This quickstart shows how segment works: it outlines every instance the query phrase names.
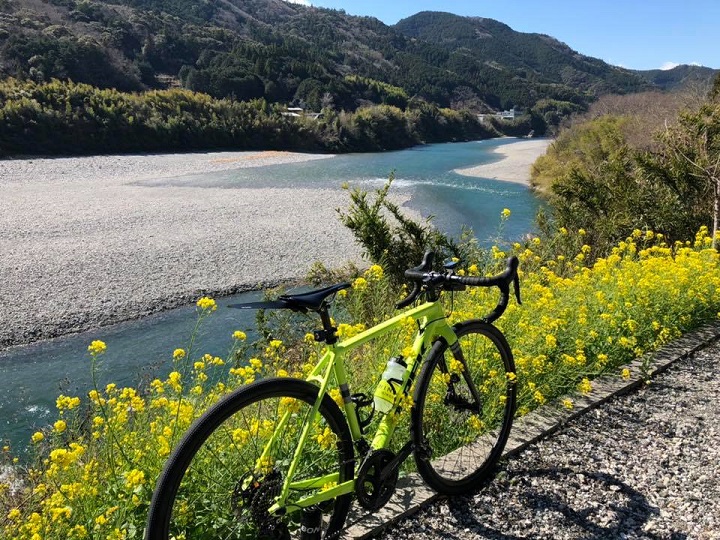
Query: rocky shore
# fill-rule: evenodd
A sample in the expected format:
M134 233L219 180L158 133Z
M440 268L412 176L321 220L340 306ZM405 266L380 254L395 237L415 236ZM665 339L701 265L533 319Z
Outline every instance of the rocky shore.
M315 260L332 267L360 260L360 250L351 235L338 221L335 209L348 205L348 194L341 189L253 188L229 189L141 183L137 181L324 158L329 156L276 152L227 152L165 155L108 156L0 161L0 300L0 348L79 331L137 317L193 301L202 294L224 294L303 277Z

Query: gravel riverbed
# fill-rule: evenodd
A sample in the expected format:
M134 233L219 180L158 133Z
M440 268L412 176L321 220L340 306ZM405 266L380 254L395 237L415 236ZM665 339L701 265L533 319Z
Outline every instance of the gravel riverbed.
M338 182L337 189L275 188L252 188L239 181L232 189L203 184L200 174L324 158L328 156L278 152L222 152L169 155L138 155L0 160L0 311L0 348L86 330L193 302L203 294L226 294L303 277L316 260L332 268L350 261L360 262L360 250L349 231L340 223L335 209L348 207L349 198Z
M716 342L686 359L679 361L641 390L616 398L566 425L563 429L502 464L495 479L476 495L440 501L386 530L380 538L451 539L692 539L703 540L720 539L720 343Z

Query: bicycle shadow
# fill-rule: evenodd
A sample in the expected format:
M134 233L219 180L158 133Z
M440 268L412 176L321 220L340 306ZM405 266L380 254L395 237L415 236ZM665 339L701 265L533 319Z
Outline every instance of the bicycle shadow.
M446 523L437 526L425 524L427 537L454 539L471 535L494 540L577 538L596 540L636 537L652 540L684 540L688 535L676 532L659 536L643 530L650 518L659 514L659 510L650 504L643 494L608 474L574 470L570 468L550 468L546 469L501 471L486 491L470 496L446 499L446 504L459 529L463 531L461 536L448 532ZM492 526L486 518L488 513L494 513L496 508L482 509L485 504L502 505L503 520L514 523L513 533ZM572 495L578 489L587 494L580 500ZM506 500L502 493L514 493L513 500ZM518 529L523 523L527 523L527 532ZM548 533L537 532L543 526Z

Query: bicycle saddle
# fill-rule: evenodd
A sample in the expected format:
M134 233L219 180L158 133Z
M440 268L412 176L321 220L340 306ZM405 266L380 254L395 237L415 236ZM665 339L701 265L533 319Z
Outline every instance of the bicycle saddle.
M341 290L349 288L351 283L342 283L336 285L303 293L288 295L281 295L276 301L253 302L236 304L232 304L227 307L238 309L289 309L296 311L304 312L308 310L315 311L319 311L323 305L325 299Z

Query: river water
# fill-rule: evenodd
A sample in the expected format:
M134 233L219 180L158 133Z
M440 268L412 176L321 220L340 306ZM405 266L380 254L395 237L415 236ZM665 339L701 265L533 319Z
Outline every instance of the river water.
M276 165L188 177L142 182L146 184L171 185L176 182L188 185L234 189L238 186L267 187L336 187L343 182L367 190L382 187L393 170L396 179L392 189L410 195L409 207L425 215L434 215L434 225L448 234L457 235L464 224L471 227L480 241L486 244L499 239L513 240L533 231L533 217L541 203L526 186L519 184L461 176L452 170L494 161L499 157L491 152L499 146L512 143L514 139L428 145L395 152L345 155L293 164ZM33 430L55 420L55 399L59 394L84 396L91 387L90 364L86 347L93 339L101 339L109 345L98 370L98 378L101 385L111 382L126 386L166 374L171 368L172 351L179 347L186 347L195 323L195 306L187 306L156 315L79 334L0 351L0 437L18 447L24 446ZM218 300L218 310L203 327L195 344L195 351L223 356L231 346L231 333L237 329L253 332L255 314L225 308L229 303L259 298L262 294L255 292ZM500 231L500 214L504 207L512 210L512 216Z

